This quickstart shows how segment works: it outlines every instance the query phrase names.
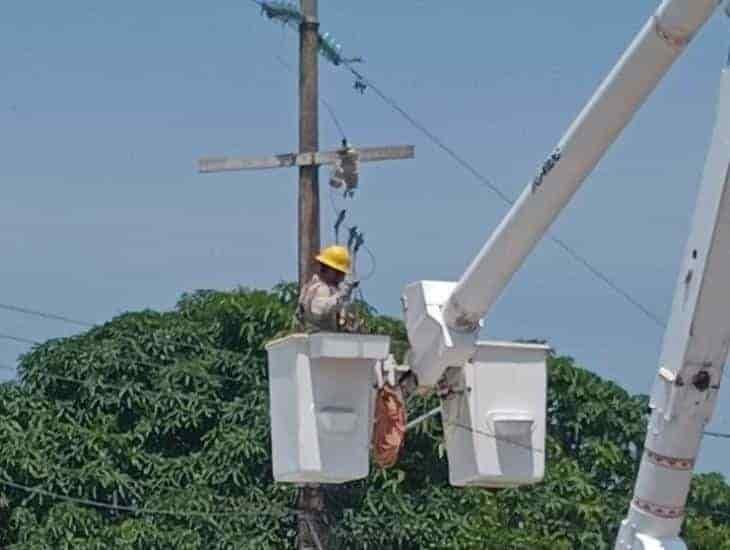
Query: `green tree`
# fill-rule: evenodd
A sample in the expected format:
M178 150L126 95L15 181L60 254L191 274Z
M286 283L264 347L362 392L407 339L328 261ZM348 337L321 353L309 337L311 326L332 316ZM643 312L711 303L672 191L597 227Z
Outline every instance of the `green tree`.
M182 297L174 311L129 313L77 337L48 341L22 357L19 382L0 385L0 479L15 485L0 485L0 543L30 549L53 548L292 548L295 533L294 488L272 482L265 341L292 330L296 287L282 284L270 292L242 289L232 292L199 291ZM643 444L647 402L576 366L568 356L549 358L549 427L546 480L539 485L496 492L450 487L439 419L426 421L410 434L401 463L387 472L373 469L368 479L326 490L335 547L359 549L528 549L609 548L627 508ZM719 474L695 476L685 535L694 549L729 548L730 489ZM361 303L368 330L392 335L396 353L402 356L408 347L402 322L381 316ZM410 414L421 414L436 405L434 398L413 400ZM112 505L108 508L91 507L73 499L91 500ZM66 495L73 500L60 500L47 493Z

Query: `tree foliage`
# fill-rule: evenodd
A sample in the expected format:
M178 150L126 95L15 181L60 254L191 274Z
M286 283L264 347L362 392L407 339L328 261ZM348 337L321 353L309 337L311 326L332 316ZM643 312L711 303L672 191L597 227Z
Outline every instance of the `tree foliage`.
M182 296L174 311L128 313L76 337L47 341L22 357L19 382L0 385L0 481L16 485L0 485L0 544L29 549L54 548L190 548L291 548L295 537L294 488L272 482L265 341L294 329L295 286L279 285L270 292L244 289L232 292L200 291ZM450 487L439 419L430 419L410 434L399 466L385 472L373 468L368 479L327 490L335 547L358 549L534 549L609 548L627 508L643 444L647 402L576 366L568 356L549 358L549 427L546 480L540 485L496 492ZM684 534L694 549L730 549L730 488L719 474L695 475ZM401 357L408 348L402 322L379 315L365 304L360 304L369 331L393 335L394 349ZM416 398L409 413L417 415L435 406L434 399ZM108 504L107 508L89 506L84 499ZM67 495L71 500L58 499L48 493Z

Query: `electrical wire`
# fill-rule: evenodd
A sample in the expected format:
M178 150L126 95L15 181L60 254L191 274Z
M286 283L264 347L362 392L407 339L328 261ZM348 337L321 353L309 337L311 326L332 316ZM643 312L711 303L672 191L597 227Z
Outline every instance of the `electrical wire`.
M455 161L479 180L499 197L504 202L511 206L516 202L506 194L487 177L482 174L469 162L450 147L446 143L433 133L424 125L413 117L392 98L386 94L371 80L361 72L351 66L353 65L347 61L342 64L348 71L360 81L365 83L379 97L414 127L445 152Z
M2 333L0 333L0 339L2 339L21 343L35 345L39 345L41 342L21 337L11 335Z
M366 281L374 276L377 271L377 260L375 255L370 247L363 243L363 248L368 255L370 259L371 263L371 269L366 276L362 279Z
M710 431L704 431L703 434L710 437L729 439L730 439L730 433L726 433Z
M406 429L408 430L412 429L417 425L441 413L443 425L448 425L463 429L475 434L487 437L495 440L538 453L544 454L545 450L541 449L491 433L454 421L444 419L442 407L440 406L420 416L407 424ZM718 432L711 432L707 431L702 434L711 437L717 437L730 439L730 433L727 434Z
M499 435L480 430L471 426L444 418L443 410L440 406L420 416L407 424L406 431L411 430L419 424L435 416L441 414L442 426L451 426L465 430L475 434L479 435L514 446L539 453L544 454L545 450L521 443Z
M94 438L99 438L99 431L81 425L70 423L62 423L56 427L57 435L61 435L59 429L64 428L75 438L80 434ZM146 432L137 432L133 431L123 432L114 432L106 430L104 435L113 442L115 441L122 440L127 436L142 436L146 437L157 430L151 429ZM45 434L44 428L31 430L26 427L18 436L24 438L31 439L37 434ZM35 404L41 404L45 405L47 403L34 396L24 395L24 403ZM57 399L52 402L66 406L73 406L72 402L67 400ZM147 417L151 420L163 420L161 417ZM65 469L67 473L76 473L72 470L58 467L60 469ZM106 425L101 427L107 428ZM128 443L124 441L124 444Z
M343 140L347 140L346 134L344 128L336 114L334 109L330 103L320 94L319 97L319 101L324 106ZM282 56L278 55L275 57L279 63L286 69L292 72L296 71L289 63L284 60Z
M302 515L300 511L290 509L275 511L260 509L240 509L221 511L196 511L174 510L117 505L94 500L64 495L36 487L32 487L5 479L0 479L0 484L12 489L32 494L40 495L78 505L100 509L131 513L137 515L151 515L211 519L217 517L247 516L252 517L270 516L281 519L289 515ZM712 517L726 519L730 518L730 514L717 510L704 511L690 506L687 511L703 516L707 515ZM322 548L321 543L314 527L308 517L303 517L318 548ZM22 548L27 543L16 543L5 547L10 548Z
M361 281L366 281L372 278L377 271L377 261L375 255L371 249L367 244L363 243L362 247L368 255L371 261L371 268L367 275L360 278ZM335 192L333 188L329 188L329 200L334 216L338 217L339 211L335 203L334 196ZM353 228L343 222L343 226L348 232Z
M44 343L40 341L12 335L0 333L0 339L4 339L33 345L41 345ZM241 380L237 378L220 374L206 373L204 377L237 383L241 383ZM139 359L133 359L132 362L139 365L148 366L155 368L162 366L160 363L155 363ZM218 350L224 353L233 353L226 350ZM175 342L178 344L183 346L186 344L181 342ZM195 376L194 374L190 374L191 378Z
M219 405L223 405L241 403L238 399L230 400L204 398L192 393L169 391L153 391L141 389L134 389L134 393L138 395L144 395L154 398L177 398L192 399L198 402ZM65 382L76 384L83 386L93 383L98 383L105 389L111 389L121 392L128 391L133 388L106 383L102 381L91 380L80 380L45 372L44 375L55 380Z
M501 436L477 429L473 427L452 421L443 421L444 424L452 426L469 431L478 435L484 436L509 445L527 450L529 450L539 454L544 454L546 453L545 449L538 448Z
M0 478L0 484L10 488L25 492L49 497L54 499L91 507L109 510L125 512L141 515L162 515L182 517L192 517L207 518L225 516L249 515L254 516L275 515L281 518L293 512L277 513L260 509L240 509L208 512L189 510L171 510L152 508L141 508L133 506L118 505L84 498L73 497L68 495L64 495L36 487L32 487L9 480Z
M583 265L591 273L624 299L657 325L658 327L666 329L667 323L642 304L639 300L635 298L627 291L621 287L604 273L590 263L585 257L581 255L564 241L551 233L548 233L550 240L570 256L577 262Z
M325 107L329 114L333 122L337 128L343 141L347 141L347 138L344 129L339 120L333 108L328 101L323 98L320 100Z
M382 100L461 166L487 187L505 203L509 206L513 206L516 202L504 192L489 178L484 175L473 165L459 154L403 108L391 97L384 93L378 85L360 71L352 67L351 63L344 61L343 65L358 81L362 82ZM577 251L560 238L551 232L547 232L548 238L573 259L585 267L592 274L639 311L644 316L661 328L666 328L666 322L639 301Z
M231 403L235 403L239 400L228 401L223 399L211 399L203 397L198 397L195 393L190 393L170 391L171 392L135 389L134 393L138 395L146 395L147 397L160 398L166 397L175 398L193 399L202 403L211 403L215 405L223 405ZM116 390L121 392L130 390L132 388L107 383L94 380L80 380L47 372L43 372L43 376L62 382L68 382L72 384L78 384L82 386L93 383L97 383L104 389Z
M95 324L74 319L61 315L30 309L9 304L0 303L0 309L9 311L43 318L51 320L61 321L67 323L89 328L94 327Z

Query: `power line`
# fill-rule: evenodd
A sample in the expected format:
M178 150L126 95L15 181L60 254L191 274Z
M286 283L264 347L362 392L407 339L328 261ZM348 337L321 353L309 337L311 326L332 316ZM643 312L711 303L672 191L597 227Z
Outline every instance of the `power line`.
M546 453L545 449L537 448L511 439L474 428L473 427L456 422L450 421L444 421L444 425L449 425L472 432L478 435L484 436L495 440L504 443L527 450L533 451L540 454L544 454Z
M424 125L411 115L392 98L384 93L375 83L360 72L352 67L350 63L343 64L359 81L363 82L371 89L387 104L447 154L497 195L502 201L511 206L516 202L506 194L489 179L480 172L469 162L450 147Z
M189 510L171 510L152 508L141 508L133 506L118 505L84 498L73 497L56 493L37 487L30 487L10 480L0 479L0 483L10 488L29 493L46 496L55 499L86 506L110 510L126 512L136 514L163 515L183 517L192 517L209 518L219 516L253 515L251 516L274 515L281 517L288 515L292 512L278 513L261 509L254 509L250 510L242 509L209 512Z
M160 398L164 397L177 398L193 399L199 402L204 402L217 405L224 405L238 402L237 398L233 400L213 399L200 397L195 394L176 391L155 391L140 389L135 389L133 393L150 396L154 398ZM81 380L49 373L44 371L44 375L55 380L77 384L83 386L97 381L93 380ZM121 392L130 390L131 388L113 384L109 384L102 381L98 381L102 387L114 390Z
M444 418L442 407L440 406L420 416L407 424L406 429L411 429L422 422L441 413L443 425L450 425L486 437L514 446L526 449L543 455L546 451L502 436L484 431L478 429L461 423ZM725 438L730 439L730 433L711 432L707 431L702 434L711 437Z
M342 140L347 141L347 138L344 129L339 120L333 108L328 101L327 102L324 98L320 98L321 103L322 102L338 130L341 136Z
M347 140L346 134L344 128L336 114L334 109L330 103L320 94L319 100L325 108L330 116L340 135L343 140ZM292 72L296 70L279 55L277 55L276 58L279 63L286 69Z
M461 166L487 187L505 203L509 206L513 206L516 202L497 186L494 182L484 175L473 165L432 132L422 123L410 114L391 97L384 93L381 88L361 72L353 68L351 63L346 62L342 63L358 81L363 83L370 89L382 100ZM640 302L582 255L560 238L547 231L547 237L573 259L585 267L592 274L639 311L647 318L661 328L665 328L666 324L661 318L646 307Z
M371 261L371 268L367 275L361 278L362 281L366 281L373 277L377 271L377 262L376 257L371 248L363 242L362 247L368 255ZM338 216L339 212L334 200L334 189L330 188L329 193L329 201L332 208L333 214L336 218ZM343 225L347 231L351 231L352 227L345 223Z
M41 345L44 343L40 341L12 335L0 333L0 339L4 339L34 345ZM210 373L206 373L204 377L229 381L236 383L241 383L240 379L234 377L223 375ZM132 362L136 364L158 368L156 367L167 366L164 364L156 363L139 359L131 359ZM216 350L222 353L234 353L227 350ZM187 344L180 342L175 342L180 345L184 346ZM191 378L195 376L194 374L190 374Z
M41 344L41 342L21 337L0 333L0 339L8 340L26 344L37 345Z
M596 277L607 285L611 289L635 307L639 311L661 328L666 329L666 322L646 307L629 293L588 261L585 257L581 255L564 241L550 233L548 233L550 240L569 255L577 262L581 264Z
M714 432L708 431L704 431L704 435L712 437L719 438L730 439L730 433Z
M547 451L537 448L506 438L465 425L456 422L448 421L443 421L447 425L451 425L471 432L480 435L488 437L507 444L533 451L537 453L543 454ZM717 432L703 432L703 434L710 437L714 437L730 439L730 433L726 434Z
M9 311L47 319L60 321L84 327L90 328L96 326L95 324L70 318L65 316L26 308L9 304L0 303L0 309Z
M79 433L96 439L99 435L99 431L94 429L77 424L71 423L61 423L56 425L56 435L70 435L77 439ZM106 430L104 434L107 438L113 441L123 440L127 437L134 437L138 435L148 436L154 430L149 430L147 433L130 431L128 432L118 432L110 431L107 425L102 425ZM43 428L30 429L27 426L17 435L21 438L31 439L37 434L42 434L46 433ZM46 405L49 403L27 394L22 396L23 400L23 404L38 405ZM55 405L59 403L65 406L72 406L73 402L66 400L56 399L52 401ZM69 474L74 473L72 470L61 467L56 467L64 470ZM161 420L161 418L152 416L150 420ZM44 412L54 412L52 408L47 408ZM60 431L65 429L67 433Z

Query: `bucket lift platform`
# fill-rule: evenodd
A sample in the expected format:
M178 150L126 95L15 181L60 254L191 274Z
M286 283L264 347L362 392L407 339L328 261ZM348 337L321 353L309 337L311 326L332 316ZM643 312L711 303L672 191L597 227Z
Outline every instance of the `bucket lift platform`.
M442 396L442 415L449 466L450 483L456 486L513 487L540 482L543 478L545 461L546 403L547 381L546 360L549 346L508 342L478 342L473 358L463 367L453 367L446 370L445 380L447 391Z
M267 344L269 376L270 406L274 480L281 482L304 483L341 483L366 477L369 471L370 438L375 376L375 365L389 356L390 340L388 336L322 332L310 334L294 334Z

